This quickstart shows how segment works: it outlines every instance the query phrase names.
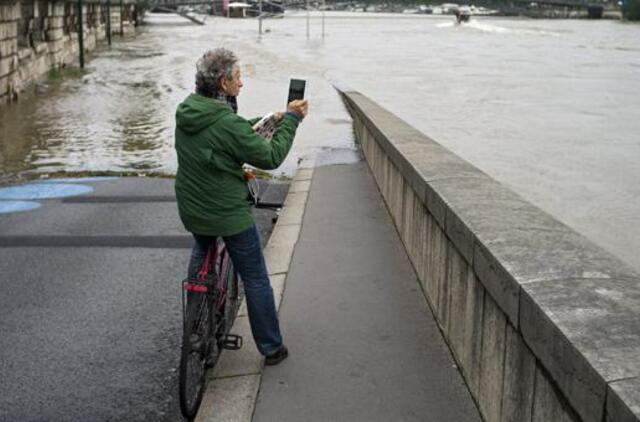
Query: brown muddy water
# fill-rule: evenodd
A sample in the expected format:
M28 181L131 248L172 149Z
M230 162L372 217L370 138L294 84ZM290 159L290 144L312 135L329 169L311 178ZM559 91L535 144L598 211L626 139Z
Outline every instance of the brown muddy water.
M585 235L640 269L640 123L640 45L640 26L613 21L476 18L467 25L454 25L450 17L328 12L323 37L321 15L313 13L307 40L305 12L263 22L265 33L259 38L257 20L210 19L201 27L173 15L151 15L139 35L94 52L84 76L40 84L16 104L0 109L0 178L3 182L42 172L101 170L174 173L173 118L175 107L193 88L194 62L205 49L222 46L235 50L242 61L245 85L239 99L240 113L248 118L284 108L289 77L303 77L309 80L307 95L311 102L310 115L301 127L290 157L278 171L290 175L298 165L316 165L357 160L350 119L332 84L359 90L445 146Z

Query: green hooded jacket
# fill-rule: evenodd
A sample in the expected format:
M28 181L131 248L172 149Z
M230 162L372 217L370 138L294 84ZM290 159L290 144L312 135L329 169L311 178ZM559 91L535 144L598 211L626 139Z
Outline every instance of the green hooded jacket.
M177 107L176 116L175 147L177 152L178 168L175 184L175 189L180 217L187 230L195 234L227 236L237 234L249 228L254 220L247 200L248 191L242 167L244 163L266 170L277 168L284 160L291 147L299 121L295 116L287 112L279 124L270 142L252 130L250 122L235 114L226 103L197 94L191 94Z

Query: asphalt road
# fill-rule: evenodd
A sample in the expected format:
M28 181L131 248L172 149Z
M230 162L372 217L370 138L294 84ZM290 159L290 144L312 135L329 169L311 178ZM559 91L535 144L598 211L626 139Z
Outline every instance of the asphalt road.
M90 186L94 190L81 196L38 200L39 208L23 212L0 214L0 373L0 421L181 421L177 396L177 373L181 333L180 282L186 270L191 240L179 222L173 197L173 181L169 179L119 178L92 182L74 181L74 185ZM258 210L257 220L264 242L271 231L273 211ZM268 187L265 200L283 200L288 187L285 183Z

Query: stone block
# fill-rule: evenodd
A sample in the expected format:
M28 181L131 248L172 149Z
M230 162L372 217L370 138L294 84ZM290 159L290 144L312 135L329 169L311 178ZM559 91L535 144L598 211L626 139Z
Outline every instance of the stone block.
M580 279L554 280L524 284L521 298L521 331L526 342L575 410L584 421L600 421L604 409L607 383L640 376L640 279L613 279L601 278L597 279Z
M410 185L405 182L402 197L403 195L402 203L403 201L402 210L402 220L401 237L408 255L411 256L412 250L413 234L415 230L413 213L414 211L415 195Z
M3 77L15 72L17 69L18 64L18 60L17 55L13 55L5 58L0 58L0 77Z
M501 421L501 407L502 399L506 342L506 317L494 300L489 295L485 295L482 335L482 346L480 370L480 382L478 403L485 422Z
M202 401L200 409L195 420L197 422L250 422L253 414L260 384L261 375L249 375L245 376L217 379L210 381Z
M429 227L429 240L428 238L429 248L428 265L426 273L428 290L432 299L432 303L436 306L436 315L440 315L438 310L440 303L440 293L441 285L445 282L447 259L447 239L440 227L431 220Z
M613 255L593 243L580 234L567 229L546 228L548 229L507 229L503 231L494 231L492 241L481 240L495 258L499 260L520 284L546 280L576 278L617 278L640 277L638 273Z
M426 199L425 203L429 211L433 216L437 223L441 228L445 229L445 222L447 206L437 192L435 192L431 186L427 184L425 187L426 191L425 195Z
M552 384L542 370L538 367L536 370L535 381L534 406L532 412L532 422L576 422L579 420L573 416L571 411L559 392ZM592 419L600 420L601 415L593 415Z
M231 332L243 337L243 347L236 351L223 351L214 369L212 377L217 378L231 377L245 375L260 374L262 370L264 357L258 351L253 340L248 317L237 317L233 326Z
M387 156L387 169L388 174L387 181L388 188L387 189L387 195L389 206L390 214L397 228L397 220L395 211L397 207L396 206L396 200L398 188L399 188L397 184L400 179L399 172L397 168L393 163Z
M474 244L474 236L471 231L459 217L458 215L449 208L446 209L445 226L445 231L451 242L455 245L467 262L471 264L473 263Z
M385 201L390 209L390 198L391 188L390 190L391 182L391 170L393 166L387 156L381 153L380 155L382 160L381 173L382 184L380 186L380 190Z
M414 232L412 238L412 254L410 255L418 278L421 279L424 271L424 247L427 240L426 237L426 218L427 211L420 201L415 201L413 214L415 223L414 226Z
M462 371L472 394L477 400L480 393L480 372L482 349L483 321L485 291L480 282L478 282L472 271L469 271L467 282L464 326L463 349L461 358L462 366Z
M520 286L510 273L503 267L502 263L491 255L491 254L483 245L476 243L474 247L474 256L473 265L474 271L483 285L496 301L508 318L511 324L518 328Z
M3 76L5 77L0 77L0 95L4 96L8 95L9 87L9 76Z
M14 39L6 39L0 41L0 59L7 58L16 54L18 50L17 41L14 37Z
M377 185L380 187L382 182L381 175L381 160L377 153L377 146L375 142L372 138L368 131L365 130L361 137L363 141L362 146L363 153L373 175Z
M428 182L430 186L443 200L454 213L483 241L490 241L498 230L516 229L569 230L566 226L560 223L548 214L528 202L505 186L483 174L479 173L476 177L456 177Z
M636 422L640 421L640 378L632 378L611 383L608 387L606 411L607 422Z
M19 2L10 3L2 2L0 5L0 22L15 21L20 19L21 15L20 6Z
M507 324L506 347L504 379L502 402L501 422L508 422L517 421L526 422L530 422L532 417L533 398L535 385L536 363L535 357L525 344L520 334L509 324Z
M371 141L371 145L372 159L371 163L375 168L374 178L382 195L384 196L384 187L386 180L386 166L385 162L386 158L381 152L380 148L375 141Z
M49 16L47 19L48 25L48 29L51 30L57 30L57 29L61 30L63 29L64 21L64 17L62 16Z
M462 361L464 346L467 297L467 289L470 267L454 246L450 246L448 263L447 282L450 291L448 331L447 335L449 344L460 363Z
M52 54L58 53L64 51L66 42L63 37L63 39L58 40L49 42L49 52Z
M64 17L65 11L65 3L61 1L56 1L52 3L50 3L51 5L49 15L55 17Z
M40 42L35 45L34 50L36 54L40 55L47 52L48 50L48 43L44 42Z
M299 169L296 173L294 177L294 181L300 181L311 180L313 176L314 169L312 168L306 168L302 169Z
M270 275L288 272L289 266L300 229L300 225L276 225L267 246L264 251L265 258L267 267Z
M20 48L18 52L18 57L19 61L22 61L27 60L31 58L33 54L33 50L30 48Z
M415 168L413 162L408 161L402 164L403 168L401 172L406 181L412 188L421 202L426 202L426 187L428 182L424 180L424 179Z
M265 258L269 275L279 274L288 272L292 256L293 250L288 247L267 246L264 251Z
M390 178L389 189L390 213L397 228L400 229L402 224L402 195L404 188L404 182L399 170L395 165L390 165Z
M4 40L11 39L15 41L17 34L17 22L13 21L14 22L0 22L0 40Z
M285 287L286 275L282 274L278 275L270 276L270 280L273 291L276 309L279 310L282 299L284 292Z
M308 192L310 188L311 181L309 180L305 180L307 181L294 181L291 185L289 191L290 192Z
M487 177L483 172L439 144L430 139L422 144L422 148L408 156L409 159L413 164L416 170L425 181L430 182L442 179L477 177Z
M46 31L46 37L49 42L53 42L57 41L62 40L64 36L64 32L62 28L57 28L59 29L51 29Z
M284 202L284 207L290 207L305 206L308 196L308 192L289 192Z
M438 283L437 319L445 335L448 333L451 301L451 288L448 273L451 268L450 267L451 254L455 253L455 247L444 237L443 239L444 243L444 247L446 250L446 259L438 264L438 266L443 265L442 274L439 278Z
M301 225L285 225L277 224L273 230L268 242L268 246L286 246L293 247L297 241L300 231Z
M435 224L432 217L427 211L424 215L424 221L423 225L424 239L422 253L422 267L421 272L418 277L421 283L424 292L427 299L430 304L435 315L437 303L437 291L433 290L432 280L430 279L431 271L431 225Z
M382 154L383 159L382 164L382 177L383 183L380 187L381 192L384 200L387 205L390 215L392 214L392 202L391 198L392 190L391 188L393 183L392 176L393 165L386 155Z
M278 225L289 225L293 224L296 225L301 225L305 209L305 205L297 205L295 206L287 206L283 208L278 218Z

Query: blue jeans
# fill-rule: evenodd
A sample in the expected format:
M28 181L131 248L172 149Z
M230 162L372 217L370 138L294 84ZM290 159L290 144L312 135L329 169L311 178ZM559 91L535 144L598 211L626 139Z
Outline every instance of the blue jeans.
M249 319L253 337L258 349L262 355L266 356L274 353L281 347L282 341L273 293L268 276L265 262L260 243L260 238L257 228L254 223L250 228L236 235L223 237L225 243L233 263L243 281ZM205 259L209 246L216 241L216 237L196 234L194 233L195 242L192 252L188 270L189 279L196 279L197 273Z

